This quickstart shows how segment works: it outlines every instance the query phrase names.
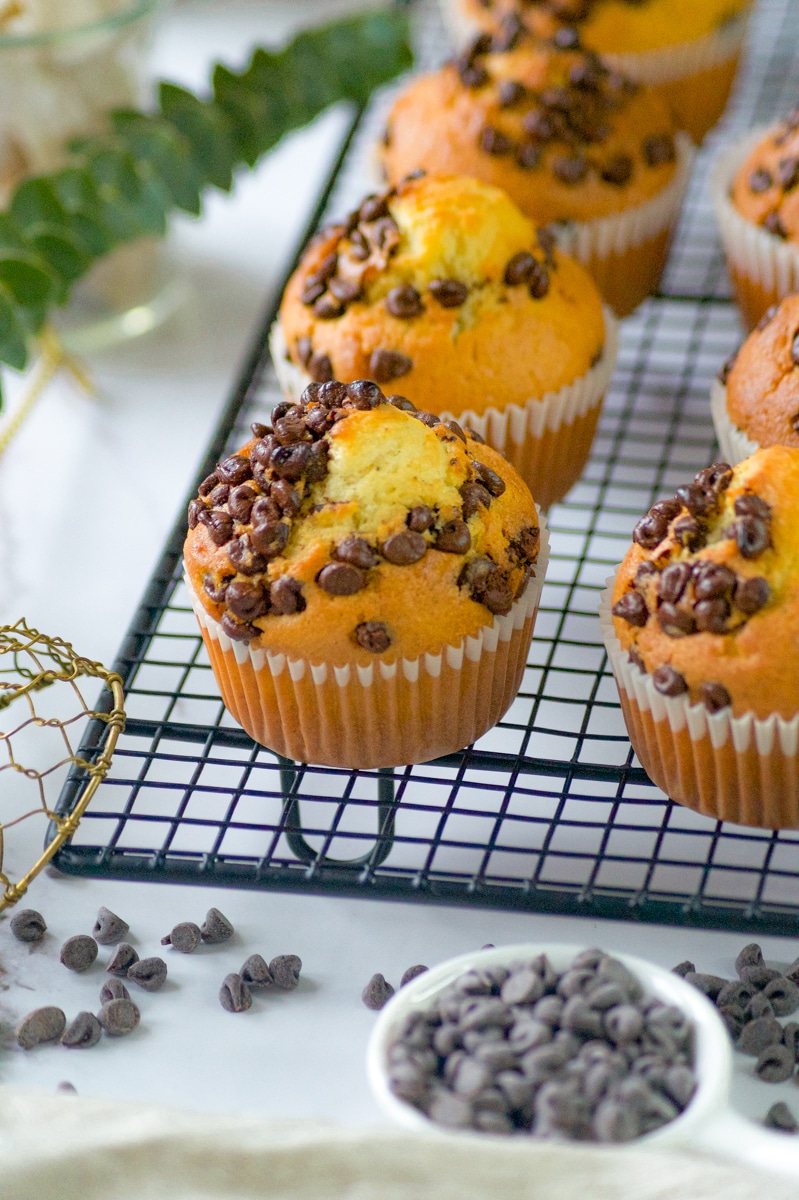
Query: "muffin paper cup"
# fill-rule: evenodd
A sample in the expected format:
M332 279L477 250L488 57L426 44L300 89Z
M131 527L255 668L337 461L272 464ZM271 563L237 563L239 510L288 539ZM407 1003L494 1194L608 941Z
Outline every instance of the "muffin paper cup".
M483 735L503 716L520 689L548 562L548 533L542 521L539 558L525 591L506 616L496 616L473 636L416 659L388 661L382 656L367 665L316 663L256 649L228 638L217 621L208 615L187 578L186 584L224 704L253 739L280 755L299 761L353 769L397 766L426 761L462 748Z
M578 259L591 274L604 298L619 317L626 316L657 287L665 265L671 238L688 184L696 149L687 133L679 132L675 138L677 157L675 173L670 183L652 199L625 212L585 222L567 222L551 226L561 248Z
M734 178L739 168L753 148L769 133L769 127L763 127L719 156L712 177L712 195L716 217L737 302L746 326L751 331L768 308L799 289L799 246L779 239L745 218L735 208L730 197Z
M610 578L601 599L599 617L603 636L617 685L631 743L650 779L673 800L713 818L766 829L799 828L799 713L789 721L775 713L762 720L749 713L735 718L729 708L711 714L703 704L692 704L686 695L666 698L654 688L651 676L639 670L622 647L614 631L611 608L614 577Z
M527 484L540 508L546 509L565 495L581 475L589 455L603 401L614 370L618 351L618 324L610 310L604 306L606 338L602 357L597 364L575 382L540 398L529 399L525 405L508 404L504 409L489 407L481 415L469 410L441 412L442 418L450 417L476 431L491 446L502 453L512 464ZM297 401L311 378L286 357L286 342L281 327L277 322L270 333L270 347L278 380L286 395ZM400 378L396 384L401 391L402 382Z
M731 421L727 409L727 388L718 380L714 380L711 389L710 402L713 421L723 460L734 466L753 454L760 448L759 444L751 439L736 425Z

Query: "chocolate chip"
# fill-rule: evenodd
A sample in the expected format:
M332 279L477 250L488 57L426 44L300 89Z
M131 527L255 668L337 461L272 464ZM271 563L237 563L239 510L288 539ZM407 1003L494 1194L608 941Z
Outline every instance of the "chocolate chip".
M298 984L303 961L296 955L288 954L274 957L269 964L270 973L276 986L284 990L294 990Z
M676 497L687 509L691 516L706 516L715 511L717 507L717 494L711 489L705 489L695 483L677 488Z
M518 166L524 170L532 170L536 168L541 164L542 154L540 147L534 143L528 142L522 142L518 147L516 153L515 160Z
M772 543L768 524L761 518L754 516L745 516L734 522L732 532L741 555L747 559L754 559L764 552Z
M694 617L698 631L719 634L726 632L726 624L730 614L730 605L726 599L719 597L714 599L704 600L697 603L694 608Z
M138 961L139 957L135 949L129 944L124 942L119 944L113 956L106 969L108 973L118 976L126 976L131 965Z
M617 154L602 166L600 170L600 177L606 182L616 186L622 186L628 183L633 173L633 161L627 154Z
M217 944L228 940L233 936L234 930L232 923L216 908L212 907L207 913L201 929L201 936L203 941L208 944Z
M362 569L367 570L377 565L379 561L378 557L366 539L352 534L342 540L336 548L334 553L337 559Z
M672 563L663 570L658 583L658 596L661 602L676 604L679 600L692 576L692 569L690 563Z
M514 150L514 142L510 137L494 126L486 125L481 131L479 141L480 148L486 153L492 156L507 156Z
M389 195L386 193L381 194L373 193L366 197L360 206L358 214L359 221L366 223L370 223L388 214L388 205Z
M203 480L199 486L198 490L200 497L206 497L212 491L219 481L215 472L214 472Z
M483 485L474 481L463 483L460 489L460 494L463 502L462 507L464 520L468 520L472 516L482 507L487 509L491 502L491 495Z
M219 507L227 502L230 492L230 484L218 484L209 495L207 499L209 504L213 506Z
M761 1079L767 1082L776 1083L783 1082L792 1076L795 1066L794 1057L785 1045L775 1044L770 1044L763 1049L759 1055L755 1067L755 1074Z
M311 441L311 436L306 424L303 413L299 406L295 406L287 413L278 419L274 419L274 437L282 445L289 445L302 441Z
M82 972L86 970L95 962L98 952L98 945L94 938L87 935L77 935L68 939L61 947L60 956L61 963L71 971Z
M762 993L771 1004L775 1015L780 1018L793 1014L799 1006L799 988L794 981L782 976L778 976L767 983Z
M237 486L252 477L252 468L249 458L244 455L233 455L222 461L217 468L217 474L222 482Z
M799 367L799 330L794 335L791 345L791 359L794 366Z
M129 992L120 978L113 977L109 980L104 982L100 992L100 999L101 1005L113 999L130 999Z
M555 115L539 109L534 109L525 114L523 121L524 130L536 141L543 142L552 140L556 135L556 126Z
M312 380L322 383L333 380L333 370L332 363L328 355L320 352L317 352L312 355L307 364L307 370Z
M632 534L633 540L646 549L655 549L667 534L669 522L665 515L653 513L650 509L650 513L640 519L635 526Z
M329 594L340 596L352 595L362 590L366 585L366 577L363 571L350 563L340 562L333 562L323 567L316 579L320 587Z
M720 597L727 597L731 595L736 585L736 577L732 571L724 565L711 562L703 562L694 565L694 596L697 601L709 600Z
M47 927L44 918L38 911L30 909L23 909L14 914L10 922L10 929L13 936L21 942L33 943L40 942L44 937Z
M515 105L525 97L527 90L523 84L517 81L507 79L500 81L498 89L498 103L500 108L508 108Z
M425 538L419 533L409 529L391 535L382 543L381 554L390 562L397 565L409 565L420 560L426 552L428 544Z
M317 279L306 283L301 293L301 302L307 307L312 307L323 295L326 289L326 285Z
M344 279L337 277L333 277L328 284L328 289L335 299L345 306L360 298L362 292L362 288L360 284L354 280Z
M737 360L738 354L737 349L726 359L721 368L717 374L717 378L721 384L726 385L727 382Z
M225 597L225 602L227 607L233 615L246 622L250 622L266 614L269 608L269 602L267 594L260 583L241 581L234 581L228 586Z
M399 228L391 217L387 216L380 219L375 225L373 231L373 236L376 243L386 254L393 254L398 247L400 240Z
M786 1133L796 1133L799 1129L799 1124L793 1114L784 1101L779 1101L770 1107L764 1119L765 1127Z
M114 1037L123 1036L133 1032L140 1022L140 1012L137 1006L132 1000L122 998L111 1000L103 1004L97 1016L98 1022L107 1034Z
M386 296L384 303L386 309L389 314L399 319L410 319L420 315L424 310L421 296L414 287L409 284L402 284L391 289Z
M437 536L434 545L437 550L449 553L462 554L467 553L471 545L471 534L465 522L457 518L444 524Z
M304 336L297 339L296 344L296 356L299 363L306 368L313 352L312 342L310 337ZM264 433L257 433L256 436L262 437Z
M167 975L167 963L160 957L153 956L142 959L131 965L127 973L127 978L134 982L144 990L152 992L160 989L166 981Z
M338 318L343 314L345 306L342 302L329 292L324 292L315 302L313 306L314 315L321 320L329 320Z
M643 596L633 590L625 594L613 606L612 611L613 615L621 618L633 626L642 627L646 625L648 618L648 609Z
M372 653L382 653L389 649L391 642L391 637L384 622L368 621L358 625L354 632L355 639L360 647Z
M17 1043L22 1049L29 1050L40 1044L54 1041L60 1038L66 1026L66 1017L62 1010L54 1006L45 1006L31 1012L20 1021L15 1030L15 1036Z
M699 471L695 477L694 482L704 490L710 489L718 494L726 490L733 478L733 468L728 464L721 461Z
M734 503L734 510L737 516L755 516L765 521L771 521L772 508L766 501L753 493L745 493L738 496Z
M681 695L688 691L688 686L683 676L668 664L663 664L653 672L652 679L655 689L663 695L671 697Z
M206 528L212 542L217 546L223 546L230 542L233 535L233 518L227 513L220 510L205 510L199 514L199 520Z
M254 523L252 532L249 536L251 549L265 560L269 561L281 555L285 549L289 534L289 526L283 522L270 521L263 523ZM238 612L231 603L231 591L235 584L231 584L228 590L226 601L228 605L236 614L248 620L253 618L244 612ZM258 602L253 594L253 602L257 608ZM245 573L250 574L257 573L247 569ZM253 614L259 616L264 614L260 611ZM247 585L241 585L242 589Z
M754 193L761 193L769 189L773 183L772 175L764 168L758 168L751 172L749 179L749 188Z
M370 374L377 383L385 383L405 375L412 370L413 362L411 358L401 352L388 349L376 349L370 357L369 368Z
M478 89L483 86L488 82L490 77L486 69L478 64L474 63L464 63L460 68L458 73L461 81L465 86L471 89Z
M683 978L690 973L695 973L696 969L695 964L686 959L672 969L672 973L676 974Z
M778 176L781 187L787 192L792 190L799 185L799 156L793 156L779 161Z
M306 603L302 593L302 585L300 581L288 575L282 575L271 584L269 595L271 610L272 614L277 616L292 615L305 610Z
M85 1011L80 1011L65 1030L61 1038L61 1044L67 1048L88 1048L96 1044L102 1036L102 1028L97 1018L92 1013Z
M246 959L239 973L241 979L251 989L267 990L273 988L275 982L267 963L260 954L253 954Z
M534 299L541 299L545 298L549 290L549 274L546 267L542 264L536 262L534 269L531 274L528 286L529 295Z
M372 380L356 380L346 386L346 395L348 400L357 408L365 411L377 407L386 400L382 390Z
M537 264L536 260L532 254L527 251L518 251L509 261L505 269L504 282L509 286L517 286L528 283Z
M253 625L249 623L242 623L235 618L232 614L225 610L219 619L220 626L225 634L234 641L249 642L259 635L260 631Z
M199 500L193 499L189 502L187 517L189 530L193 530L198 524L200 515L205 509L205 505Z
M650 135L643 140L642 147L642 154L647 165L651 167L672 163L676 161L676 151L673 136L669 133Z
M381 1010L394 993L394 988L387 982L382 974L376 973L371 978L363 990L362 999L366 1007L374 1011Z
M746 579L739 580L735 589L734 600L738 609L746 615L752 615L762 609L769 600L771 595L771 589L767 580L762 577L753 577Z
M706 539L706 532L703 526L691 515L678 518L673 524L671 528L672 535L679 545L690 550L695 550L701 547Z
M256 552L251 535L244 533L238 538L231 541L228 545L227 550L229 561L236 572L247 575L253 575L263 573L267 567L267 558Z
M448 279L434 279L428 285L428 289L438 304L445 308L459 307L466 301L468 294L468 288L466 284L456 279L446 278Z
M701 689L703 701L707 709L712 713L717 712L731 705L732 701L729 693L723 685L711 682L704 682Z
M285 479L294 483L302 477L311 459L312 449L307 443L301 442L292 445L278 446L273 450L270 456L270 467L279 478Z
M440 419L439 423L445 427L466 445L467 440L466 435L460 425L452 418L446 417Z
M492 497L498 497L504 494L506 490L506 484L500 475L491 468L475 460L473 464L480 478L480 480ZM522 538L532 532L535 532L536 544L536 549L538 542L538 535L537 531L527 530L522 530L520 536Z
M252 1005L252 995L249 987L239 974L231 973L226 975L219 991L219 1002L226 1011L233 1013L239 1013L250 1009Z
M783 240L787 240L788 234L786 229L777 211L772 211L766 215L763 221L763 226L769 234Z
M659 607L657 611L657 620L664 632L671 637L681 637L693 634L696 630L694 617L686 610L678 608L675 604L664 602Z
M555 177L565 184L572 186L578 184L583 181L588 173L588 161L584 155L575 155L571 156L557 156L552 163L552 170Z
M170 933L161 939L161 945L170 945L178 952L184 954L192 953L201 942L201 932L199 926L192 922L182 922L173 927Z
M419 505L410 510L406 519L406 522L409 529L417 533L421 533L430 528L434 521L434 515L431 509L425 505Z

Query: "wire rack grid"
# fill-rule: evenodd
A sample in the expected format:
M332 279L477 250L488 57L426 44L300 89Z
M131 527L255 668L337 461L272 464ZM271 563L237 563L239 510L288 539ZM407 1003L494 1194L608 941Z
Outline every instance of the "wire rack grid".
M599 592L627 546L634 521L658 496L671 492L713 458L715 448L708 399L711 378L741 337L710 209L706 176L718 143L784 113L796 100L794 81L799 77L799 8L794 0L760 0L752 24L744 70L725 121L699 156L661 292L623 323L619 361L587 470L565 501L551 510L552 555L533 643L519 695L501 722L474 746L433 763L390 771L352 772L286 762L250 740L223 708L181 580L182 513L141 603L115 667L126 682L128 721L110 772L75 837L55 859L63 872L482 905L795 934L799 917L799 831L774 832L717 823L674 804L652 785L632 754L595 616ZM201 478L225 451L244 441L250 420L262 419L279 397L266 346L270 310L208 452ZM333 175L312 219L345 212L368 189L368 156L392 96L389 90L352 119ZM423 0L416 9L419 60L426 66L441 59L447 45L435 6ZM67 780L59 808L69 810L80 780ZM88 730L87 750L97 752L97 731Z

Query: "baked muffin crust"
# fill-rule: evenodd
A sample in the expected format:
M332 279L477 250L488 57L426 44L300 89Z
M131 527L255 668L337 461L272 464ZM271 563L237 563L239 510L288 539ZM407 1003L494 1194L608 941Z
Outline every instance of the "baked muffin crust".
M726 385L727 414L732 422L761 447L777 444L799 448L799 295L792 295L768 311L722 371L720 378Z
M799 245L799 108L766 135L749 154L736 175L732 190L732 204L744 218L781 240Z

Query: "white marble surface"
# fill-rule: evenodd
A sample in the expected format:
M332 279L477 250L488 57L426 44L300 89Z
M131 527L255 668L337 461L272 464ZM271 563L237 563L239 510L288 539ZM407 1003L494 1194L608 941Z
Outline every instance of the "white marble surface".
M484 944L557 938L640 954L668 967L689 956L705 971L730 975L743 935L491 911L161 885L97 882L46 874L34 883L26 902L44 912L51 931L42 945L32 949L15 942L0 918L0 1015L7 1032L0 1058L0 1084L51 1090L68 1078L81 1093L232 1113L255 1111L277 1117L320 1117L368 1126L383 1121L368 1092L362 1061L373 1017L360 1002L360 991L375 970L395 982L413 962L433 963ZM0 620L11 621L23 614L37 628L69 638L84 656L111 662L245 353L245 349L322 175L336 113L281 146L253 175L242 177L233 197L210 197L202 220L177 222L170 244L191 285L191 297L176 319L154 335L90 359L97 394L87 397L67 377L54 381L0 463ZM99 905L109 906L129 921L140 955L160 953L159 940L178 920L200 921L211 904L219 906L237 926L233 942L185 957L167 952L170 982L158 995L141 994L142 1023L135 1035L82 1052L46 1047L25 1054L9 1044L8 1023L32 1008L54 1002L68 1011L95 1009L109 949L84 976L71 975L58 962L58 947L71 934L90 931ZM300 22L345 6L265 3L260 0L187 0L166 15L155 51L156 71L198 86L211 56L240 64L255 40L277 41ZM298 953L306 966L298 992L257 998L250 1013L234 1016L221 1010L216 993L224 975L253 953ZM761 1115L780 1094L791 1101L796 1087L773 1088L752 1080L752 1060L740 1060L735 1101L752 1116ZM12 876L37 851L42 828L30 823L7 832L7 856ZM767 956L785 963L795 958L799 946L781 939L766 939Z

